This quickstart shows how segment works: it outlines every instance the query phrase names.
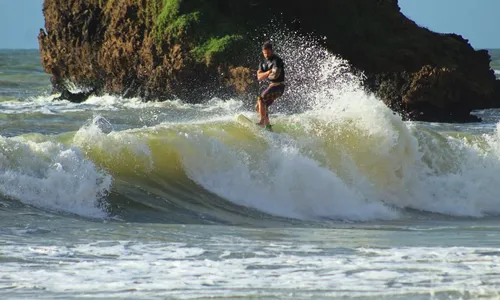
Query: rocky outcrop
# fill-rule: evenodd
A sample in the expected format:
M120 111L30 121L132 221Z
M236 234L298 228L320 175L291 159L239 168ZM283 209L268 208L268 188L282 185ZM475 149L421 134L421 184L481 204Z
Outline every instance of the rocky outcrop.
M312 6L309 2L277 0L273 1L255 0L242 1L226 0L201 1L197 0L44 0L45 30L41 30L39 38L42 61L45 70L52 75L52 83L57 90L64 91L67 81L101 92L120 94L126 96L140 96L146 99L162 99L176 97L189 101L198 101L216 96L252 95L255 87L255 53L259 53L260 38L259 27L274 18L292 30L327 38L323 40L324 47L350 61L354 67L366 73L366 88L376 93L389 106L407 119L452 122L473 121L469 114L472 109L500 106L500 95L495 75L489 67L489 54L484 51L475 51L462 37L452 34L438 34L418 26L400 12L397 0L317 0Z
M412 118L417 118L416 113L421 114L420 119L429 120L440 118L446 121L454 121L452 120L466 121L470 120L477 121L474 117L470 117L470 112L473 108L473 101L466 101L483 92L472 90L463 74L446 68L436 68L426 65L418 72L414 73L411 79L409 88L403 96L403 104L410 109L406 109Z
M377 92L388 105L397 111L401 112L406 119L426 121L457 122L476 122L481 120L477 117L469 113L473 110L486 108L499 107L500 103L500 94L495 88L500 82L494 78L489 66L489 54L485 51L474 51L464 40L454 35L449 35L460 42L459 46L463 48L460 56L449 62L422 62L423 66L416 72L411 67L406 71L400 72L396 71L382 74L374 74L368 79L371 89Z

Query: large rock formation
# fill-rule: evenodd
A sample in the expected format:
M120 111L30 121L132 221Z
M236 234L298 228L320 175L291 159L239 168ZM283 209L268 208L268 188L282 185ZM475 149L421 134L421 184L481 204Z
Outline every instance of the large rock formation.
M438 34L418 26L401 13L396 0L317 0L312 6L309 2L278 0L271 1L257 0L238 1L230 0L90 0L74 1L64 0L44 0L45 30L40 31L39 38L43 67L51 74L54 87L63 92L67 81L89 87L98 92L116 93L127 96L140 96L146 99L162 99L176 96L189 101L197 101L217 95L247 95L253 90L255 58L261 40L255 41L255 31L274 17L292 30L328 38L323 41L325 47L350 61L354 67L366 73L366 88L377 93L387 105L408 119L435 121L471 121L470 111L477 108L500 107L500 94L494 73L489 66L489 54L485 51L475 51L461 36Z

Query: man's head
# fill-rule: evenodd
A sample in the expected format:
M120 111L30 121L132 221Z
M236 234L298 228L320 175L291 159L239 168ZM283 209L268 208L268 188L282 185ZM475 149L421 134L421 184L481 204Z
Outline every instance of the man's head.
M266 59L270 58L273 54L273 51L272 44L268 41L264 43L262 47L262 51L263 55Z

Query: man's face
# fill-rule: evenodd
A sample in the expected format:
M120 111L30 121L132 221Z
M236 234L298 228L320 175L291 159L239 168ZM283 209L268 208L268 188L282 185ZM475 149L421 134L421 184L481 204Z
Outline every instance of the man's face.
M270 49L262 49L263 56L267 59L272 56L273 51Z

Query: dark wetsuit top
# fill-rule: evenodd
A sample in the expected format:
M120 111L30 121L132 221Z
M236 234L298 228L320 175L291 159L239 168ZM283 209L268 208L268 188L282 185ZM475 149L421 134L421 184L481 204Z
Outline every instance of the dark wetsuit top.
M275 71L268 78L268 80L272 83L284 83L285 79L285 73L283 60L278 56L274 53L271 57L264 62L259 65L259 70L266 72L272 69Z

